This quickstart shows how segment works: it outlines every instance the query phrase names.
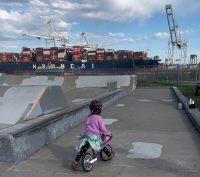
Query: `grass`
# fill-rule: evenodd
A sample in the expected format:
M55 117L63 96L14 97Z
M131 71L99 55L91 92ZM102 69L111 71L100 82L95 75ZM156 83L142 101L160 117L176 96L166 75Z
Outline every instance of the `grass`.
M171 83L157 82L152 82L138 81L137 84L137 88L169 88L173 86L178 87L178 89L183 93L184 97L185 95L188 99L191 98L195 101L196 107L197 107L199 111L200 109L200 96L195 96L195 93L196 85L189 85L175 84Z

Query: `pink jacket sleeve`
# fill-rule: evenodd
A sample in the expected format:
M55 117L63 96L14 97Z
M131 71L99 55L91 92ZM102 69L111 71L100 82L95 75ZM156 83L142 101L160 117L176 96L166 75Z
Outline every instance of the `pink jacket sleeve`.
M103 120L102 117L99 117L99 128L101 132L102 133L106 135L110 134L110 133L107 129Z

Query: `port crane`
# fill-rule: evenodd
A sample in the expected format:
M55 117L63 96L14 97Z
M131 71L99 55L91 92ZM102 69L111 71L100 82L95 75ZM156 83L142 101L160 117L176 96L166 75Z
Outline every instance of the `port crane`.
M175 46L179 51L180 49L180 60L179 58L180 63L182 63L182 59L185 66L185 62L187 55L187 41L183 39L182 38L181 33L178 27L178 25L176 25L173 15L172 6L171 4L168 4L164 7L166 8L166 12L168 23L170 34L170 39L168 43L168 65L174 63L174 50ZM178 61L177 59L176 61Z
M36 38L40 40L40 39L44 39L46 41L46 45L47 47L47 43L48 41L52 41L54 42L54 46L56 46L56 41L58 41L62 43L64 44L62 45L66 45L67 42L68 44L68 39L63 35L60 34L56 32L55 31L54 27L53 22L52 20L48 20L46 24L38 30L33 32L25 33L21 34L24 36L32 37Z

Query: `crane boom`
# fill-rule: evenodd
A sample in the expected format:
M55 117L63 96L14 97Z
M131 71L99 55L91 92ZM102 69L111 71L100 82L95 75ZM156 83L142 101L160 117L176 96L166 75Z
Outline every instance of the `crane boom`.
M22 35L30 37L33 37L38 39L42 39L46 40L46 44L48 40L53 41L54 41L54 45L55 45L55 41L59 41L64 43L64 44L68 42L67 38L65 38L65 36L55 33L53 23L50 19L43 27L38 30L34 32L27 33L23 33Z

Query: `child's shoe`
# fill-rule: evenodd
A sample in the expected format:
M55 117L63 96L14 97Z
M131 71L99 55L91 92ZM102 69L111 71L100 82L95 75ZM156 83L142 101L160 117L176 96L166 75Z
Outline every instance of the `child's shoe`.
M79 166L77 162L74 160L71 165L73 171L78 171L79 170Z

